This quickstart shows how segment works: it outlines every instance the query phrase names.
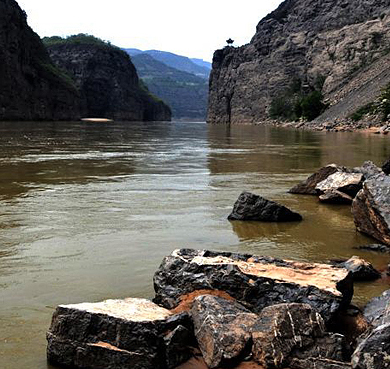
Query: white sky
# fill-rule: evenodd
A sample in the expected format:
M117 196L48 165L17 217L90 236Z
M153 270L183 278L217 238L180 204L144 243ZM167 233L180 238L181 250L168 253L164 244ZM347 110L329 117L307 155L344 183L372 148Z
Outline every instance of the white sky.
M132 47L144 50L151 49L163 50L190 57L196 57L211 61L214 50L225 46L225 40L230 37L235 40L235 47L248 43L254 34L257 23L266 15L277 7L281 0L195 0L190 2L182 0L69 0L62 1L56 0L17 0L21 8L27 12L29 25L42 37L55 35L64 36L80 33L87 33L108 41L120 47Z

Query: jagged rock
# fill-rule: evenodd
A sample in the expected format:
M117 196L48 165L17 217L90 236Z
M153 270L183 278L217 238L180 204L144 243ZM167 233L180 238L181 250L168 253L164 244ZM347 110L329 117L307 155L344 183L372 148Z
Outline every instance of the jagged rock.
M336 264L347 269L352 274L354 281L369 281L377 279L381 277L381 273L374 268L372 264L357 256L353 256L346 261L340 262Z
M386 273L389 277L390 275L390 265L389 263L386 271Z
M298 359L292 359L290 366L292 369L349 369L353 366L348 362L344 362L323 358L314 358L310 357L312 358L302 360Z
M167 310L158 306L147 300L130 298L123 300L109 300L98 303L86 303L74 305L59 305L53 315L51 326L47 334L48 345L47 350L47 355L49 362L59 365L83 369L166 369L180 364L180 360L187 360L189 355L184 354L188 339L192 326L188 314L174 315ZM179 355L172 355L172 351L178 349L180 345L178 335L183 339Z
M389 175L390 173L390 159L389 159L385 161L382 166L382 171L387 175Z
M316 189L319 194L334 190L342 192L354 198L359 191L362 187L363 173L358 173L336 172L323 181L317 184Z
M382 253L390 253L390 249L388 246L380 244L374 244L370 245L366 245L355 247L354 248L361 250L365 250L370 251Z
M332 190L326 190L323 194L319 196L319 200L324 203L337 204L352 204L353 198L345 193L342 192L334 189L330 189Z
M353 293L352 278L346 269L324 264L315 264L276 259L269 257L263 257L224 252L218 252L199 250L181 249L164 258L154 277L154 286L156 294L154 302L169 309L175 308L180 304L183 297L194 291L201 290L215 290L224 291L253 312L260 312L264 307L284 302L291 302L308 303L321 314L325 321L329 322L335 313L343 306L348 306Z
M252 326L258 321L258 316L252 313L237 302L229 301L219 297L208 295L204 295L196 298L191 311L196 337L204 359L209 368L215 368L222 363L236 359L244 353L250 345Z
M372 177L364 182L362 190L357 195L352 204L352 211L355 224L358 230L371 236L385 244L390 245L390 177L383 174Z
M372 326L377 327L384 324L390 323L390 290L387 290L380 296L373 299L368 303L364 309L364 315L368 321Z
M232 213L228 217L229 220L259 221L270 222L281 222L298 221L302 220L301 215L290 210L284 206L251 193L243 191L234 205Z
M382 169L378 167L371 161L365 161L361 167L354 168L353 171L355 172L362 173L364 178L364 180L366 180L374 176L379 174L383 174L383 173Z
M318 183L322 182L324 180L334 173L339 171L341 169L335 164L330 164L320 169L305 180L298 184L288 191L289 193L296 194L300 194L317 195L316 187Z
M345 344L343 335L326 333L325 328L325 324L322 318L310 305L304 304L280 304L267 307L261 311L257 325L252 330L253 344L252 353L256 361L266 368L282 368L288 366L294 357L301 363L306 361L309 362L314 358L324 358L339 361L344 361Z
M390 322L377 327L364 338L359 344L352 356L352 369L386 369L390 368Z

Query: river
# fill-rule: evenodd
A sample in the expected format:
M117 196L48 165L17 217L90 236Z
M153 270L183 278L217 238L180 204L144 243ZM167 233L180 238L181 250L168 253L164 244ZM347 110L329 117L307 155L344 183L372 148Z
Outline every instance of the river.
M56 305L128 297L153 297L152 277L163 257L176 248L191 248L235 251L318 262L358 255L374 263L376 268L385 269L390 257L356 250L352 247L376 242L356 232L348 206L320 205L315 197L287 194L288 189L323 165L334 162L341 165L356 166L369 159L379 165L390 156L390 137L357 133L329 133L256 126L209 126L204 123L115 123L101 124L60 122L22 123L0 123L0 369L47 369L45 333ZM304 222L290 224L232 223L226 219L241 190L248 190L284 204L304 215ZM355 302L361 304L390 286L388 278L372 283L363 283L355 286Z

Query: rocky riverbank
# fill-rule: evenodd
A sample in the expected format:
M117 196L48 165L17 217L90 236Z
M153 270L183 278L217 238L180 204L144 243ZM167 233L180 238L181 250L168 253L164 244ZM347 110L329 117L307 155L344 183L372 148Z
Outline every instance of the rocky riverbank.
M181 249L164 258L154 277L155 295L154 302L142 299L109 300L103 302L59 306L54 313L51 326L47 335L48 343L47 355L50 362L63 367L98 369L169 369L212 368L233 367L237 368L348 369L377 369L388 368L390 364L385 359L390 353L390 306L388 292L368 304L364 314L350 304L353 293L353 273L343 266L297 262L243 254L199 250Z

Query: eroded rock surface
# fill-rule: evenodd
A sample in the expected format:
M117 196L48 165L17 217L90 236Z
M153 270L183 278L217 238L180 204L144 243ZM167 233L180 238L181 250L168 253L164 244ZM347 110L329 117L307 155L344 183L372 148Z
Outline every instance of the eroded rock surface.
M345 193L342 192L334 189L330 189L332 190L326 190L323 194L319 196L319 200L323 203L336 204L352 204L353 198Z
M229 301L219 297L208 295L204 295L196 298L191 311L196 337L204 359L209 368L215 368L222 363L236 359L245 352L251 342L251 334L253 325L257 322L258 316L252 313L237 302Z
M248 255L200 250L181 249L175 251L169 256L165 257L154 277L154 286L156 294L154 301L161 306L171 309L179 305L182 297L196 290L215 290L224 291L253 312L260 312L264 307L285 302L291 302L308 303L322 315L327 323L342 306L349 304L353 292L352 279L347 270L329 265L305 263Z
M343 335L326 333L325 324L322 318L310 305L304 304L281 304L267 307L260 312L258 323L253 329L253 345L252 352L255 360L266 368L282 368L288 366L294 359L302 365L306 362L308 363L312 361L316 358L329 359L343 362L345 358L345 341Z
M48 344L47 351L48 360L52 363L73 368L103 369L160 369L171 368L178 365L183 361L189 358L189 354L175 356L171 355L173 347L177 350L178 340L173 338L176 330L181 330L182 351L188 342L184 337L191 336L192 326L188 314L175 315L147 300L130 298L123 300L109 300L99 303L87 303L72 305L62 305L57 308L53 316L52 323L47 335Z
M260 196L248 192L244 192L243 191L234 205L232 213L228 217L229 220L257 221L270 222L281 222L298 221L302 220L302 215L292 211L284 206L272 201L266 199Z
M354 173L340 172L336 172L328 177L323 181L317 184L316 189L318 193L322 194L328 191L335 190L346 194L353 198L355 197L358 192L362 187L363 173Z
M352 211L354 218L355 225L359 231L368 234L386 245L390 245L390 177L383 174L381 175L374 176L364 182L362 190L357 195L352 204Z
M385 324L390 323L390 290L386 290L382 295L371 300L366 306L364 310L364 314L369 323L376 327Z
M316 172L310 176L305 180L295 186L289 190L289 193L296 194L300 194L317 195L316 187L318 183L320 183L331 175L341 170L336 164L331 164L321 168Z

